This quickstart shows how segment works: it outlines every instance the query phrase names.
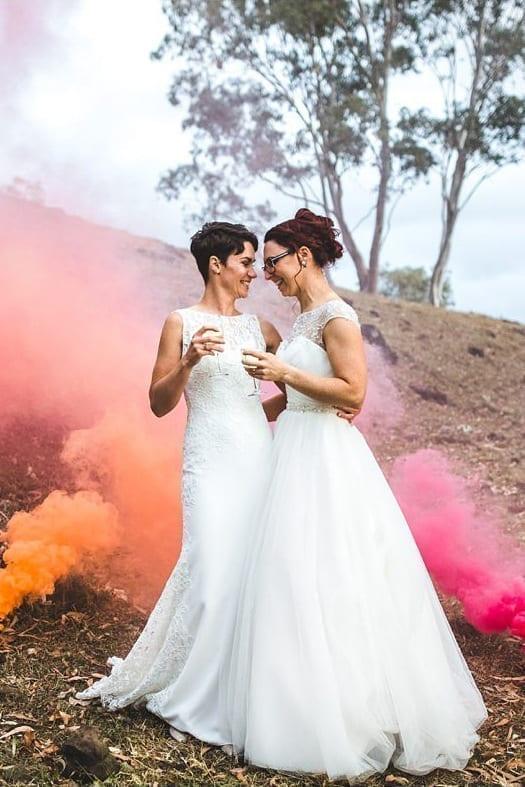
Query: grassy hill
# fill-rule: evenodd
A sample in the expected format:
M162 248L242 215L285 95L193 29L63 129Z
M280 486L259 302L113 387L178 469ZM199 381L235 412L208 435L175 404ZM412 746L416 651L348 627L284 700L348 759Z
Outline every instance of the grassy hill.
M99 775L110 773L106 785L274 785L327 785L327 779L270 773L234 762L221 752L195 741L179 744L168 738L165 724L139 709L113 715L75 700L73 694L91 676L104 672L108 654L125 655L144 623L144 615L110 589L93 588L84 579L72 578L61 583L52 599L23 606L6 620L0 635L0 784L37 785L74 784L94 779L67 771L68 753L60 747L88 726L112 747ZM520 539L525 537L524 419L525 327L516 323L341 290L358 311L367 339L383 345L384 367L400 392L405 413L394 429L382 435L375 448L383 467L400 454L431 446L446 452L466 476L477 475L481 482L479 503L499 510L503 527ZM162 242L94 225L54 209L0 197L0 263L10 227L22 218L33 252L49 237L58 254L74 255L84 242L104 256L115 275L136 277L141 294L140 309L159 325L168 311L196 300L201 290L200 278L188 253ZM459 774L439 771L417 778L390 771L365 782L372 787L385 784L432 785L516 785L522 781L525 765L522 753L525 736L523 713L523 656L515 638L482 635L466 623L455 600L443 599L456 636L488 705L490 716L481 733L483 737L467 769ZM31 509L63 480L58 457L64 435L63 423L41 423L19 416L16 421L0 420L0 529L17 508ZM293 318L291 305L261 278L245 310L255 310L273 320L284 333Z
M494 319L483 315L437 309L431 306L341 290L340 294L349 299L359 313L361 322L379 329L398 360L388 366L405 406L405 417L380 449L384 459L424 447L437 447L455 460L466 476L478 475L487 498L499 508L504 526L518 537L525 538L525 326L516 322Z

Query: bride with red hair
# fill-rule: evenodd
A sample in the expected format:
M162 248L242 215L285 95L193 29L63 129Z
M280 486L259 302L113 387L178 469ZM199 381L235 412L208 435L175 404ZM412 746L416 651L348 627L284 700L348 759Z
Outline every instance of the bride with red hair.
M302 209L292 219L270 229L265 236L264 265L266 279L276 285L283 296L297 298L301 309L291 333L274 355L248 348L246 366L255 378L274 381L284 390L271 408L279 412L270 465L271 482L244 568L230 668L224 679L234 748L246 761L266 768L317 773L359 781L392 765L410 774L424 774L438 767L457 771L465 767L479 738L476 731L487 716L485 705L451 630L410 529L383 474L359 429L338 418L334 407L360 411L366 392L366 362L357 313L330 288L323 269L343 254L331 220Z

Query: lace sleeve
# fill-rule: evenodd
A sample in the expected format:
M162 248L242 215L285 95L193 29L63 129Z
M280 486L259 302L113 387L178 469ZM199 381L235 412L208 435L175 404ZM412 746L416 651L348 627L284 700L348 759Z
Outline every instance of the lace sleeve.
M297 318L288 339L281 344L282 348L299 336L302 336L324 348L323 337L324 326L332 319L338 317L342 317L354 322L359 326L359 321L356 313L352 307L342 300L334 299L320 306L308 311L302 312Z
M341 300L333 300L326 303L323 312L322 329L326 326L330 320L338 317L342 317L353 322L359 326L359 318L352 306Z

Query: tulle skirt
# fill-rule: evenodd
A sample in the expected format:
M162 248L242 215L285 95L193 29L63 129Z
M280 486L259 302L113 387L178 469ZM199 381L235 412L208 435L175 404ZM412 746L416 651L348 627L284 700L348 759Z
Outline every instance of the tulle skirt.
M234 748L253 764L277 770L325 773L332 778L361 779L390 765L412 774L424 774L436 768L463 769L479 737L476 731L487 716L485 705L451 630L408 525L379 466L359 429L328 413L285 411L278 420L273 447L270 487L245 564L229 671L223 680L224 700L231 723Z

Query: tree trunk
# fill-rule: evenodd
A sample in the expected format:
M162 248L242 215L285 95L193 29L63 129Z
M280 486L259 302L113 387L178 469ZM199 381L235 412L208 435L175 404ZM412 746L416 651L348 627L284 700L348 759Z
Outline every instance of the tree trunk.
M342 205L342 190L340 181L336 173L331 173L332 175L327 178L333 207L333 211L340 229L344 247L350 255L355 267L358 279L360 291L365 291L367 288L369 272L364 259L355 241L350 228L346 221Z
M380 260L380 253L383 234L389 183L391 171L391 155L387 128L384 132L384 137L381 144L380 163L380 180L378 188L378 196L376 206L374 232L370 251L369 264L369 275L367 285L367 292L374 293L377 291Z
M384 4L384 31L382 51L382 67L375 77L372 73L372 88L378 101L379 117L379 136L381 143L379 158L379 171L380 175L375 213L374 230L369 258L369 273L367 285L368 292L373 293L377 291L381 249L392 166L392 157L388 116L388 101L389 79L391 67L393 37L398 21L398 14L396 10L395 3L390 1Z
M431 304L435 306L441 306L441 301L445 270L450 254L452 236L460 210L459 200L465 176L466 164L466 154L463 146L458 156L454 170L449 194L444 194L445 212L438 256L432 272L429 296Z
M448 193L445 179L443 185L443 199L445 212L438 256L432 272L429 295L429 299L432 305L437 306L441 305L444 276L450 253L453 233L461 208L460 197L466 173L467 163L467 144L475 126L476 116L476 105L479 97L480 81L482 77L482 66L486 44L485 33L487 6L486 0L481 5L478 11L478 16L474 50L475 64L471 82L468 112L460 134L457 157Z
M368 271L363 257L354 240L354 239L342 212L335 210L336 218L340 228L343 244L351 257L355 267L358 279L359 287L361 291L366 291L368 283Z
M452 237L458 214L458 210L449 216L448 216L443 226L438 256L432 272L429 295L430 303L435 306L441 305L445 271L450 255Z

